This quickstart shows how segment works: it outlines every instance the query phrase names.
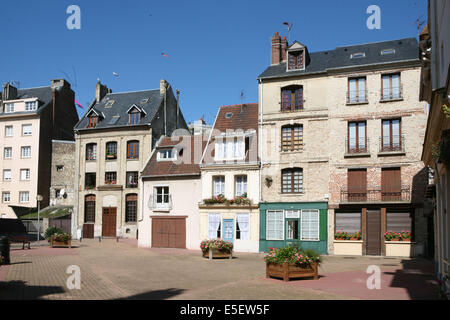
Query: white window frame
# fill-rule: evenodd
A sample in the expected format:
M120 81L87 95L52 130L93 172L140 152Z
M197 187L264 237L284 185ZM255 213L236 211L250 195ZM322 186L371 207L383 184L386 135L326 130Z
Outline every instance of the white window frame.
M14 103L5 103L4 113L14 113Z
M225 176L214 176L212 177L213 183L213 188L212 193L214 197L221 195L225 196L226 187L225 182ZM216 180L220 180L218 183L220 191L220 192L217 193L216 190Z
M237 160L241 160L245 159L245 136L239 135L240 136L218 137L216 138L215 147L215 155L214 157L215 161Z
M316 209L303 209L305 210L301 210L300 229L300 241L311 241L316 242L320 241L320 210ZM308 212L309 213L313 212L317 213L317 237L313 239L304 239L303 234L303 227L304 223L303 218L303 214Z
M22 136L31 136L32 134L32 124L23 124L22 127ZM27 128L29 128L29 130L27 131L24 130Z
M5 203L10 203L11 199L11 195L10 192L2 192L2 202Z
M170 188L169 185L155 185L154 188L154 208L157 209L167 210L170 208L171 200ZM158 202L158 188L162 188L162 191L161 196L162 202ZM165 195L167 195L167 197L168 201L166 203L164 200ZM167 194L164 192L164 188L168 188L168 190Z
M29 169L21 169L20 173L21 181L29 181L31 178L31 170ZM24 176L24 172L25 174L25 179Z
M14 135L13 126L11 125L7 125L9 126L5 126L5 137L13 137ZM8 134L8 129L10 129L10 134Z
M159 150L157 153L157 161L175 161L177 158L177 153L175 149L169 149L165 150ZM171 153L170 158L168 154L170 150Z
M25 104L25 111L36 111L37 109L37 101L26 101ZM31 108L28 107L31 106Z
M12 179L12 173L10 169L4 169L3 172L3 181L11 181ZM6 177L6 173L9 172L9 178Z
M19 194L19 202L22 203L29 203L30 201L30 193L27 191L20 191ZM23 197L24 196L27 195L27 199L24 200Z
M236 215L236 219L235 234L236 240L241 240L243 241L250 240L251 227L250 220L250 213L237 213ZM242 225L240 225L240 239L237 239L237 226L240 219L238 218L245 216L247 220L247 230L243 230L242 227ZM242 237L243 233L244 232L246 236L245 239Z
M218 238L217 235L218 229L220 226L221 230L220 233L220 237L222 237L222 231L223 233L222 226L222 218L220 213L209 213L208 216L208 239L210 240ZM217 220L219 223L215 230L211 229L211 222L213 222L217 223ZM214 231L214 236L212 238L212 234ZM214 219L210 219L213 217L214 217Z
M21 158L23 159L27 158L31 158L31 146L23 146L25 147L21 147ZM28 155L24 155L24 149L25 151L28 147L29 149L29 153Z
M267 210L266 213L266 240L279 241L283 241L285 238L285 217L284 210ZM272 213L281 213L282 215L282 224L281 222L282 230L282 234L281 238L279 238L269 237L269 214Z
M12 159L12 147L5 147L4 150L4 159Z
M235 178L235 196L239 197L245 194L248 196L248 176L246 175L236 175ZM239 187L240 186L241 193L240 194L238 193Z

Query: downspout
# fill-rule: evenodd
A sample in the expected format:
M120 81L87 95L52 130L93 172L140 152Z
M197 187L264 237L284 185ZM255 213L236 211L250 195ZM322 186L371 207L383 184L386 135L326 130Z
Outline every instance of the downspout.
M74 232L75 232L74 236L77 240L78 239L79 219L79 189L80 173L81 167L80 169L81 149L81 140L77 130L75 133L78 137L78 147L79 145L78 152L78 169L76 173L76 186L75 184L76 192L76 197L75 201L76 205L75 216L75 228Z
M262 79L259 79L260 92L259 107L260 120L259 129L259 139L258 143L259 147L260 168L259 173L259 203L261 203L263 199L262 196L262 182L263 184L262 177L262 166L263 162L262 145L262 140L263 132L262 128L263 120L263 112L262 108L263 104L263 90Z

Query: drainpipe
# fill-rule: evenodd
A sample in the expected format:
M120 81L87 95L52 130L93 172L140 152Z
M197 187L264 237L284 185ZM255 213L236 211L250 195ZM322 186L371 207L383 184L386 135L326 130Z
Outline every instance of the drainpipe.
M261 203L263 199L262 196L262 182L263 184L262 177L262 167L263 163L262 144L262 138L263 132L262 128L263 120L263 112L262 108L263 104L263 90L262 79L259 79L260 90L259 109L260 117L258 145L259 145L260 170L259 171L259 203Z

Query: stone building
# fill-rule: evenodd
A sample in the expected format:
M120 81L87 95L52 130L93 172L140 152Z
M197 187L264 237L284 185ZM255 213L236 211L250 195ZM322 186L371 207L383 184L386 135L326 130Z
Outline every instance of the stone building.
M4 85L3 91L0 95L0 149L3 154L0 163L0 171L2 175L0 183L0 191L2 198L0 204L0 216L7 218L13 218L29 213L37 208L37 195L42 195L41 208L48 206L50 201L50 196L53 140L74 140L73 127L79 120L74 101L75 96L69 83L65 79L52 80L49 86L24 89L18 89L9 83Z
M386 230L399 231L409 229L417 239L424 240L414 233L414 226L421 223L424 186L427 175L420 157L427 115L426 104L419 102L420 61L418 57L418 44L416 39L404 39L359 45L339 47L333 50L310 53L306 46L298 42L289 44L276 33L271 42L272 56L271 66L259 76L261 131L260 137L264 152L262 156L261 251L277 244L297 243L306 248L312 248L324 253L397 255L383 239ZM361 239L352 242L340 252L341 243L335 240L335 232L341 230L351 233L361 232ZM412 249L409 243L408 256Z
M50 206L73 206L74 202L74 187L75 165L74 156L75 158L75 141L52 140L52 162L51 175L50 198Z
M136 238L138 227L138 213L141 209L142 204L139 194L139 174L144 168L158 139L162 136L169 136L177 129L187 130L187 126L171 87L165 80L161 80L159 89L120 93L112 93L110 89L98 82L96 88L96 97L92 104L75 128L76 148L75 206L74 208L76 235L87 238L98 237L114 237L119 236Z

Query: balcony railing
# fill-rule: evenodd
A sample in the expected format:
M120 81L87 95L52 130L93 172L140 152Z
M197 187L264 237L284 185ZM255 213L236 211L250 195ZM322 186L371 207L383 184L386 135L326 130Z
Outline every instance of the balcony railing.
M399 100L403 99L403 87L401 84L400 86L384 88L382 88L381 92L381 96L380 101L384 101Z
M365 90L348 90L347 93L347 104L359 104L368 103L368 93L367 89Z
M385 137L381 136L379 140L380 152L405 152L405 136L403 135L396 135L394 136L387 136Z
M364 186L360 187L356 186L345 186L341 188L341 203L364 202L364 203L379 202L403 202L411 200L411 190L410 186L406 185L400 186Z
M357 139L346 139L346 149L345 151L346 155L358 155L369 154L370 152L370 139L368 138L366 139L361 140L360 139L359 144Z

